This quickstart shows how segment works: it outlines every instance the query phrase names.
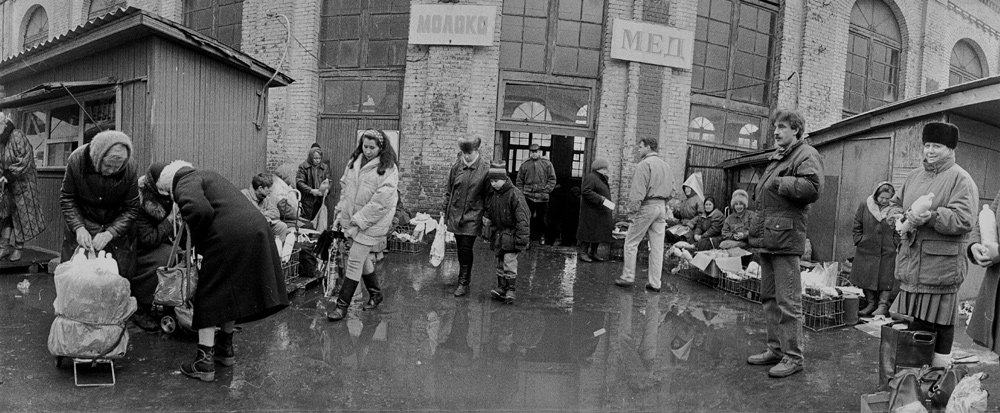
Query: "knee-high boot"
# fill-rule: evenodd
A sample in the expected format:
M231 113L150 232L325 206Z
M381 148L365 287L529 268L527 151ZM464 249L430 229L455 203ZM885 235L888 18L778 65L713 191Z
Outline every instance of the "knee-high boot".
M891 303L892 295L891 289L886 291L879 291L878 294L879 300L877 309L871 314L874 316L888 316L889 312L888 310Z
M877 308L878 300L878 294L876 290L862 289L867 303L865 307L858 312L858 315L862 317L867 317L871 316L873 311Z
M345 277L336 303L336 307L333 312L327 314L328 321L339 321L346 317L347 311L359 282Z
M460 270L458 278L458 286L454 292L454 297L459 297L464 296L468 294L468 287L470 283L471 273L471 266L465 265L460 266Z
M515 292L516 278L506 278L506 293L504 299L504 304L512 304L515 299Z
M368 274L362 274L362 278L365 286L369 294L369 299L363 307L363 310L368 310L375 309L383 300L383 295L380 289L378 279L376 273L373 272Z

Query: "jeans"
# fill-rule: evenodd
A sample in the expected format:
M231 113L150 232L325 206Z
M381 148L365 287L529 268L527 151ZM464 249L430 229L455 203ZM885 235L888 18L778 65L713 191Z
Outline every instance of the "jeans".
M761 277L761 298L765 317L768 347L775 353L801 364L803 359L803 336L802 331L803 321L800 272L798 255L765 254L760 254Z
M662 264L663 258L664 240L666 229L666 205L663 201L653 202L642 205L626 235L624 247L624 263L621 278L626 281L633 282L635 277L638 246L644 235L648 235L650 250L648 265L648 284L656 289L661 287Z
M530 201L526 201L530 212L530 239L533 241L538 241L546 234L548 202L535 202L528 200ZM552 240L546 240L551 244L554 239Z
M517 259L518 253L517 251L507 251L499 250L496 255L497 259L496 270L496 276L508 279L516 279L518 263Z

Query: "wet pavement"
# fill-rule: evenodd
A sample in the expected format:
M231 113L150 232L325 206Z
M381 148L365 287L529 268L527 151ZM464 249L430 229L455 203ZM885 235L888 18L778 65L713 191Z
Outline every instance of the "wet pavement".
M803 373L781 380L767 378L767 367L747 366L744 358L765 348L761 306L666 273L663 291L657 295L638 286L627 290L611 284L620 271L620 262L581 263L570 249L533 249L520 256L517 303L507 306L490 299L488 290L495 286L493 254L478 244L470 296L452 297L458 267L455 255L449 255L439 269L429 266L426 255L389 254L378 269L387 298L377 310L362 312L355 303L346 321L331 323L323 316L327 302L317 287L295 295L290 308L268 319L243 326L236 336L237 364L232 368L217 367L215 383L205 383L184 377L176 370L179 363L194 356L196 339L193 335L150 333L132 328L127 356L116 361L117 386L75 388L70 364L58 368L46 345L53 314L54 285L49 274L0 274L0 411L354 411L358 410L541 411L721 411L750 412L859 411L859 395L873 392L877 381L878 339L849 327L805 333L806 367ZM1000 394L1000 373L995 355L971 344L962 327L957 332L957 350L977 354L985 361L971 367L973 371L988 371L993 377L983 383L992 395ZM31 283L25 293L16 287L25 278Z

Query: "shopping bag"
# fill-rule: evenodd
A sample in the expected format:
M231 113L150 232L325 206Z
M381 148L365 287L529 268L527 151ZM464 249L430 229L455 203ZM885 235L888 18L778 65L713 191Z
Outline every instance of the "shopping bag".
M980 372L964 377L955 388L946 407L946 413L982 413L987 411L988 397L988 393L982 387L981 380L985 378L986 373Z
M158 267L156 271L158 280L158 284L155 290L153 301L158 304L174 307L180 307L193 298L197 285L197 268L192 259L194 253L191 240L191 231L187 224L182 224L180 232L175 238L166 266ZM182 254L178 254L178 249L181 238L186 238L186 247ZM178 255L183 255L182 260L178 262Z
M879 387L884 390L890 379L894 378L899 368L919 368L925 365L930 365L932 361L936 336L934 332L907 330L898 330L887 324L881 327L881 339L879 351Z
M435 232L435 237L431 246L430 259L431 264L436 267L440 265L443 260L445 253L446 234L447 230L444 219L443 213L440 219L439 218L438 227Z
M327 191L323 191L321 198L323 201L320 208L317 213L316 217L313 219L312 223L315 229L321 231L327 229L329 226L329 214L328 209L326 205L326 201Z

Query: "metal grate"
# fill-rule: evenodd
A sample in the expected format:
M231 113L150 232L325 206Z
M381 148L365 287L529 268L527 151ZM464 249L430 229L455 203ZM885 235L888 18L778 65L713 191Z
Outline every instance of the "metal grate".
M844 326L844 297L821 299L814 298L803 294L802 299L802 304L804 319L804 326L812 331L816 332L838 327Z

